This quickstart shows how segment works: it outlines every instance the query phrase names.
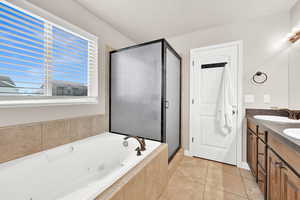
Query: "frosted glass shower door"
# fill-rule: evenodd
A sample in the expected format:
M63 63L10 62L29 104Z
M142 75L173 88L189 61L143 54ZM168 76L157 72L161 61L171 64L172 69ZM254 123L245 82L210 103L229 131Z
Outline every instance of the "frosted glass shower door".
M166 143L168 144L169 152L169 159L176 151L180 145L180 75L181 65L180 60L172 51L167 48L166 51L166 101L167 99L166 108Z
M162 42L121 50L111 54L111 58L110 97L110 131L112 132L143 137L160 141L162 140L162 126L161 128L162 120L162 70Z

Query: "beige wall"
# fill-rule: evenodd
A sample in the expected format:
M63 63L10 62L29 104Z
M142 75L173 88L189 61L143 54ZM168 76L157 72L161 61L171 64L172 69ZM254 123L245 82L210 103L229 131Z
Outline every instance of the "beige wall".
M90 115L105 114L105 68L107 63L102 55L99 59L100 91L101 90L99 103L94 105L84 105L62 106L52 106L20 108L0 108L0 126L11 125L23 123L43 121ZM75 1L69 0L30 0L30 2L71 23L99 37L101 46L108 45L114 48L119 48L134 44L131 40L127 38L99 19L80 6ZM10 2L23 8L31 10L32 6L23 0L7 0Z
M204 30L198 31L177 37L167 38L171 45L183 56L183 89L182 94L183 98L182 105L183 110L182 123L182 139L184 148L188 150L189 130L189 53L190 49L233 41L242 40L244 44L243 93L255 95L255 102L252 104L245 104L245 107L265 108L269 108L270 106L287 107L288 103L288 50L282 40L288 32L289 28L289 13L282 13L274 15L238 23L219 26ZM261 70L267 72L269 76L268 82L263 86L255 86L250 83L250 79L257 70ZM271 104L263 104L263 94L271 94Z
M300 62L300 44L299 42L297 43L292 45L290 49L289 64L289 108L291 109L295 109L300 110L300 94L299 89L300 81L299 77L300 73L300 66L299 68ZM298 1L296 5L291 9L290 21L291 21L290 25L291 29L292 30L297 27L299 31L300 23L300 1Z

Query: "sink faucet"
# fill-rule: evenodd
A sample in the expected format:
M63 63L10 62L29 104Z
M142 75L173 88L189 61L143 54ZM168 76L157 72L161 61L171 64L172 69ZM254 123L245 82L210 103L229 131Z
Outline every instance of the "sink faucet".
M128 136L123 139L125 140L129 140L127 139L133 138L135 139L139 142L140 146L135 149L137 152L137 156L140 156L141 155L141 151L145 151L146 149L146 144L144 139L142 138L140 138L136 136Z
M279 111L283 111L287 113L288 114L288 118L290 119L299 120L300 118L300 110L292 110L285 108L281 108L283 109L276 109Z

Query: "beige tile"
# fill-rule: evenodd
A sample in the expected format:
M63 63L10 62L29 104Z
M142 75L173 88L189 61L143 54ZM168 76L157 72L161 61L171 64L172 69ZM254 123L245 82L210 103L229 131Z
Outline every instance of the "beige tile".
M203 198L204 188L204 184L199 184L201 183L192 180L187 177L183 176L176 171L172 177L171 178L165 191L161 197L161 199L166 200L202 200Z
M55 120L57 121L53 121L43 122L42 125L43 129L42 133L42 137L43 141L42 140L43 148L44 150L68 143L69 143L73 140L71 138L73 137L69 129L69 125L68 120Z
M104 115L94 115L96 116L92 116L91 119L92 135L95 135L105 132L106 126L105 128L106 124L105 126L106 121L104 120L106 120Z
M196 167L206 168L208 164L208 161L204 159L191 157L184 156L180 164L181 166Z
M159 197L162 194L166 187L168 183L168 149L166 148L165 147L159 155L158 154L159 165L159 169L158 186L158 191Z
M167 200L167 196L163 195L158 199L161 200Z
M199 183L205 184L206 180L207 170L207 168L202 166L203 165L196 166L180 165L177 169L175 173L177 172L178 173L185 177L194 181L201 182Z
M215 190L220 190L226 192L235 193L233 194L239 195L243 197L246 197L246 193L242 179L242 177L241 176L233 175L229 173L220 173L220 171L216 170L208 169L207 177L206 182L206 190L217 189Z
M239 169L235 166L230 165L217 162L212 161L208 161L208 168L209 170L213 170L222 174L224 173L228 173L232 175L235 175L240 176L240 172Z
M92 129L92 117L79 117L81 118L76 118L68 120L70 121L70 131L72 135L75 135L75 138L72 138L73 141L83 139L88 137L93 136Z
M171 177L173 173L174 173L178 166L181 162L184 157L184 150L182 149L180 149L176 154L171 161L168 166L168 173L170 177Z
M204 200L246 200L248 199L235 194L226 192L213 189L206 189L204 193Z
M240 169L240 173L242 177L253 181L255 180L255 178L250 171L250 170L241 169L240 167L239 171Z
M256 182L252 180L247 179L243 179L247 195L250 200L264 200L264 196L263 195L259 189L259 188Z
M124 200L141 200L145 199L145 171L143 170L140 172L125 185L123 189L124 193Z
M42 145L42 129L40 124L36 124L34 125L29 125L9 127L5 127L0 129L0 163L15 159L21 157L34 153L41 151Z
M112 200L124 200L124 191L122 190L119 191L115 193L117 194L114 194L112 198L109 199Z
M155 157L145 168L145 195L147 200L156 200L159 196L160 182L159 184L160 174L160 162L159 157Z

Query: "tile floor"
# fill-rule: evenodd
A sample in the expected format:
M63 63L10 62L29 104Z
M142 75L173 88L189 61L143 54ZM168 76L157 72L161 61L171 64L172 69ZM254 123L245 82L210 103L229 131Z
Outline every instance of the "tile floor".
M250 171L236 168L236 167L219 163L198 158L184 157L183 159L174 173L169 179L169 184L159 200L262 200L264 199L253 177L250 173Z

